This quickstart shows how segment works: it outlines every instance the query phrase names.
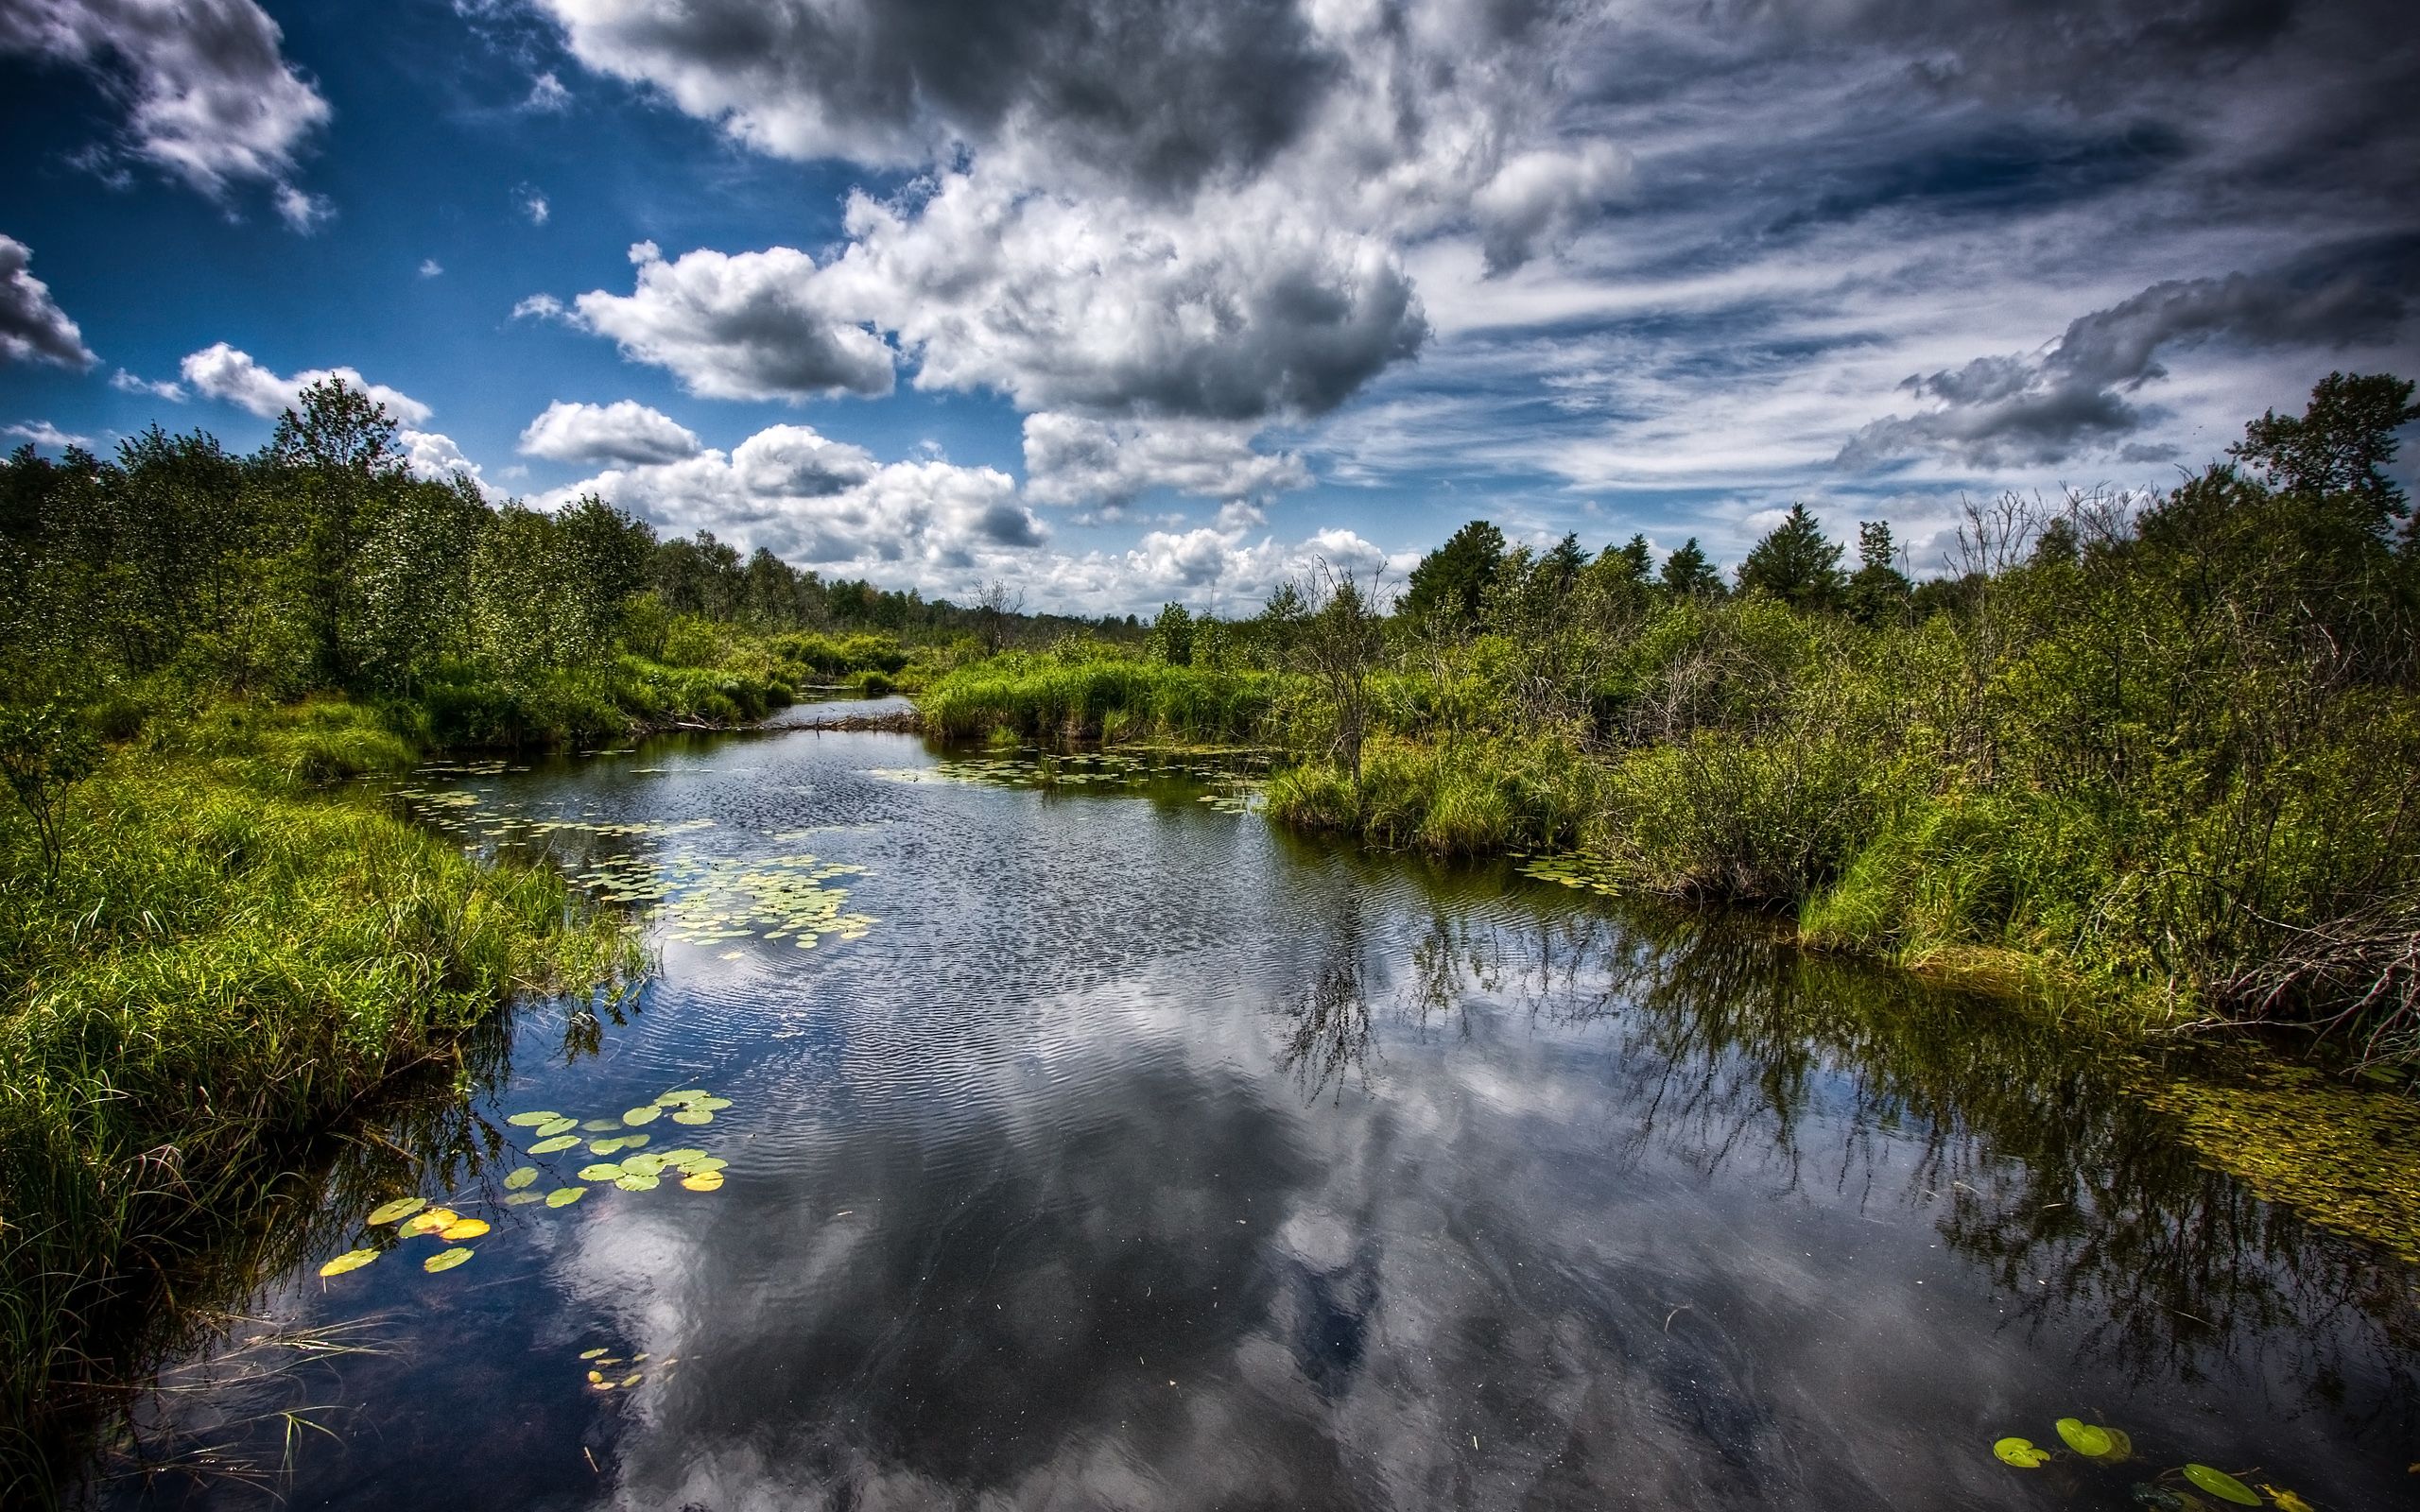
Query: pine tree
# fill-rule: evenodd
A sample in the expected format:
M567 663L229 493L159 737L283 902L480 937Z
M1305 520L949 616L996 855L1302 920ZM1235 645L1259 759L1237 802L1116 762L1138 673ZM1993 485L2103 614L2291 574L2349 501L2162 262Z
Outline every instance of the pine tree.
M1852 618L1871 627L1904 619L1913 589L1910 580L1897 570L1892 529L1887 522L1862 522L1858 524L1860 566L1848 581L1845 606Z
M1700 546L1694 536L1668 557L1661 573L1662 585L1677 597L1720 598L1725 596L1721 579Z
M1785 520L1753 547L1737 573L1741 593L1761 593L1801 610L1819 610L1836 606L1845 584L1840 566L1843 547L1825 539L1817 521L1802 504L1794 504Z

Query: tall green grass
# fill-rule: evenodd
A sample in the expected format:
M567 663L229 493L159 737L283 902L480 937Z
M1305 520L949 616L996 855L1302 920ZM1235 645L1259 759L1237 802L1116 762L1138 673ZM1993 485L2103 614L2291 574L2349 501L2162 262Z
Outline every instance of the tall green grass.
M1260 671L1233 671L1118 659L1069 661L1047 655L1011 654L948 672L924 693L918 704L927 730L947 739L976 738L1001 730L1040 741L1160 739L1209 743L1250 743L1266 737L1280 679Z
M55 883L44 885L20 817L0 834L0 1476L39 1462L35 1437L60 1384L110 1377L123 1334L99 1323L139 1310L184 1258L228 1235L302 1144L413 1069L447 1064L471 1030L514 993L590 988L638 964L617 925L577 906L559 875L531 868L482 866L359 795L313 791L316 782L407 760L409 751L366 710L322 703L293 710L225 708L114 755L64 800L65 857Z

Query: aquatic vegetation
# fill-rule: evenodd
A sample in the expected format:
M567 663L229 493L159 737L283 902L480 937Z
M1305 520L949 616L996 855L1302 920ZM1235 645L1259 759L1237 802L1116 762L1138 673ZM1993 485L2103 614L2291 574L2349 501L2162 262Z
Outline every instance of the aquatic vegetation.
M430 1274L440 1273L455 1268L467 1262L473 1257L474 1251L466 1247L453 1247L424 1260L422 1268Z
M2232 1504L2256 1507L2273 1504L2289 1512L2312 1512L2309 1503L2290 1489L2264 1484L2259 1493L2232 1474L2204 1463L2189 1462L2164 1472L2158 1480L2134 1483L2129 1498L2141 1505L2171 1509L2187 1509L2201 1503L2187 1493L2164 1486L2158 1482L2175 1476L2197 1489ZM2115 1466L2132 1457L2132 1439L2123 1430L2089 1423L2076 1417L2059 1418L2053 1426L2059 1438L2083 1460L2100 1466ZM2050 1462L2057 1455L2021 1436L2005 1436L1993 1443L1994 1456L2015 1469L2033 1469Z
M332 1258L318 1268L318 1274L323 1278L344 1274L370 1264L381 1257L383 1252L374 1248L357 1248Z
M1996 1440L1992 1448L1995 1455L2005 1463L2020 1469L2037 1468L2051 1458L2051 1452L2039 1448L2026 1438L2011 1436Z

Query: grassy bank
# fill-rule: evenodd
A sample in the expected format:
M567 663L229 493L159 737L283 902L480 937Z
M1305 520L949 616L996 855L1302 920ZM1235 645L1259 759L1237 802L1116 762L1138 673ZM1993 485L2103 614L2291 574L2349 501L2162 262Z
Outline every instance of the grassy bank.
M587 989L636 965L615 922L578 908L558 875L527 868L484 867L357 795L321 790L332 779L406 765L410 748L371 711L340 702L222 707L120 747L60 799L60 857L53 879L21 815L0 831L7 864L0 894L0 1481L39 1471L38 1436L62 1385L108 1378L186 1259L242 1228L263 1191L305 1143L413 1069L445 1065L471 1028L515 992Z

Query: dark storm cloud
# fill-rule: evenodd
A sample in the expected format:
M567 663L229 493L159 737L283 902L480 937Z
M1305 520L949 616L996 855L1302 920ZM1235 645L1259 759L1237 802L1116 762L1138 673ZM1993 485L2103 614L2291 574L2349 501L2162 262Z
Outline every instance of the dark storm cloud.
M1956 369L1912 376L1901 387L1937 407L1868 424L1841 450L1841 462L1864 466L1910 452L1942 452L1978 466L2056 462L2124 438L2144 424L2149 415L2126 397L2168 372L2159 356L2219 341L2245 350L2378 345L2395 338L2410 304L2415 244L2401 242L2332 253L2296 267L2261 275L2164 281L2116 305L2081 317L2043 353L1979 357ZM2161 448L2132 445L2119 454L2136 461L2166 454Z
M82 371L90 369L99 360L83 343L78 325L58 305L45 284L29 272L30 249L10 237L0 235L0 363L43 362Z
M694 0L675 8L631 0L548 0L586 61L666 86L686 109L723 116L746 138L785 155L921 160L945 137L982 144L1017 123L1033 129L1047 146L1123 180L1156 190L1185 189L1219 170L1252 171L1294 138L1341 63L1318 44L1290 0L850 0L825 5L797 0Z

